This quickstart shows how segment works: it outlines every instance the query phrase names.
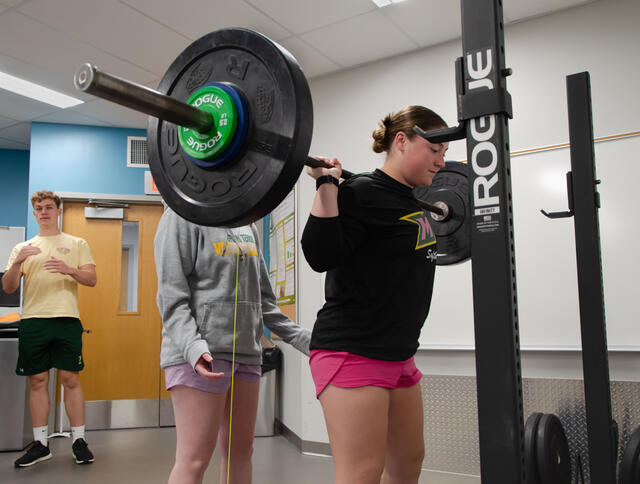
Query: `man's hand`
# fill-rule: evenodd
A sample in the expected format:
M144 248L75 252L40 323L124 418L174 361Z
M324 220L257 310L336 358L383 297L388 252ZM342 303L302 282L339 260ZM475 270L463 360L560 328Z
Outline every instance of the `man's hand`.
M36 255L42 252L40 248L29 244L23 247L18 254L14 262L15 265L19 265L23 263L29 256Z
M73 273L73 269L69 266L63 261L54 257L53 256L43 264L44 269L45 269L52 273L58 273L66 275L70 275Z
M2 285L3 291L9 294L13 293L19 288L22 275L21 270L21 265L29 256L36 255L42 252L40 248L28 244L21 249L11 266L4 274L2 278Z
M52 257L43 264L43 268L51 273L57 273L71 276L74 280L83 285L92 287L97 284L97 277L94 264L87 264L77 268L70 267L63 261Z
M196 364L194 368L197 374L206 379L210 381L215 381L220 379L224 377L224 373L214 373L210 370L212 369L211 364L213 360L212 356L208 353L204 353L200 358Z

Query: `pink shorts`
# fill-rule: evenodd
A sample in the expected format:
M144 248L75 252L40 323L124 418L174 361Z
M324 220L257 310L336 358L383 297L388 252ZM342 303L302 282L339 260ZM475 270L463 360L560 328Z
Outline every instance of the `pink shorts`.
M226 373L224 377L215 381L210 381L202 377L196 373L189 363L174 365L165 368L165 384L167 391L178 385L197 389L206 392L219 394L227 392L231 385L231 367L232 363L230 361L214 359L212 363L212 372L221 372ZM261 365L250 365L235 363L235 374L234 378L250 382L256 382L260 380L261 374Z
M409 387L418 383L423 376L416 366L413 357L404 361L389 361L372 359L346 352L326 350L311 350L310 355L310 368L316 388L316 397L330 384L338 387L349 388L368 386L375 386L392 389Z

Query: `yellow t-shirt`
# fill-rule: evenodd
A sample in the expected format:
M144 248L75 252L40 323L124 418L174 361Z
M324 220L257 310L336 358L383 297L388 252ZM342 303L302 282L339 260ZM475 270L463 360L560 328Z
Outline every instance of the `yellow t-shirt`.
M89 246L85 240L63 233L53 236L37 236L15 246L11 253L7 266L7 271L11 267L22 247L29 244L40 248L42 252L28 257L21 265L20 270L24 277L22 318L79 317L77 298L77 281L68 275L50 272L43 268L43 264L52 257L62 260L70 267L77 268L89 264L95 264L91 254Z

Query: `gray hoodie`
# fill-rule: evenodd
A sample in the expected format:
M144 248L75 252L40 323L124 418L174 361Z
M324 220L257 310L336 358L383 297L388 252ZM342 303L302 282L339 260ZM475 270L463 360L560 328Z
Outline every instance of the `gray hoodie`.
M239 249L238 286L235 361L244 364L260 364L262 357L260 341L265 325L286 342L308 355L309 351L310 331L295 324L279 310L268 276L266 266L259 249L257 229L254 225L230 229L201 226L185 220L167 207L159 223L154 242L154 248L158 282L157 304L162 318L163 327L160 359L162 368L188 362L193 368L203 353L210 352L215 359L232 360L236 277L236 263Z

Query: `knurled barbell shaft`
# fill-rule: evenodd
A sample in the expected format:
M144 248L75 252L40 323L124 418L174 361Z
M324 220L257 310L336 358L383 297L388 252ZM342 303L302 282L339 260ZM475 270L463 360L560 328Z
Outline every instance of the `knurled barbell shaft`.
M77 70L74 77L74 83L77 89L132 109L173 123L179 126L188 127L203 133L209 132L213 125L213 117L209 112L195 107L142 85L138 84L104 72L91 64L85 63Z
M311 157L307 157L306 162L305 160L305 165L314 168L330 168L332 167L321 160ZM342 173L341 178L346 179L344 180L351 178L353 175L353 173L345 169L342 169Z
M90 63L84 63L76 72L74 76L74 85L78 89L95 96L173 123L179 126L188 127L203 133L209 132L213 125L213 118L210 113L147 87L102 71ZM425 209L442 216L445 212L437 206L418 200L419 204ZM313 168L328 166L322 161L308 156L304 164ZM342 169L342 178L347 179L353 176L352 172Z
M418 199L418 204L423 208L444 218L448 215L449 211L448 206L443 202L438 202L447 206L446 212L440 207L423 201ZM322 161L312 157L308 157L305 163L308 166L314 168L320 168L324 167L329 168L331 167ZM354 174L348 170L342 169L341 178L346 179L344 180L351 178Z

